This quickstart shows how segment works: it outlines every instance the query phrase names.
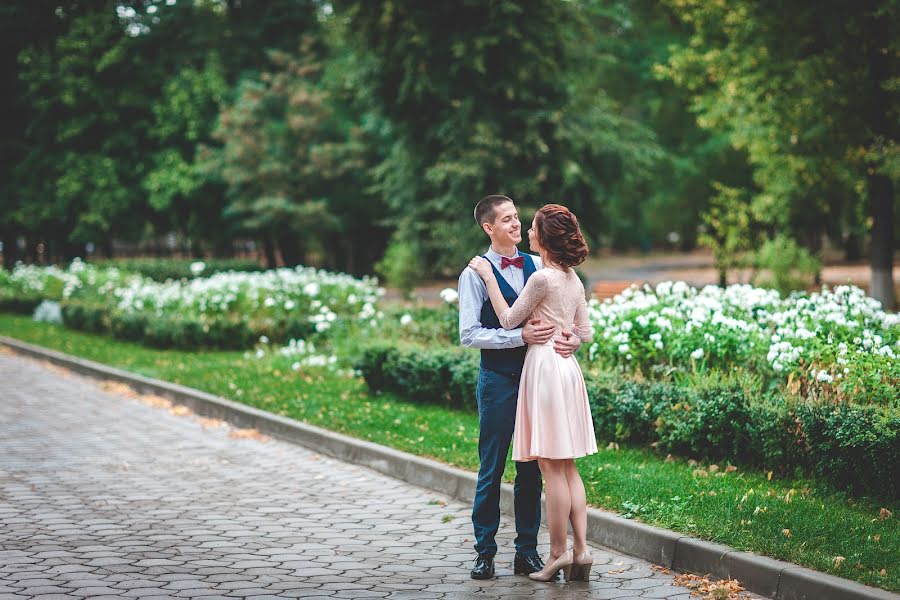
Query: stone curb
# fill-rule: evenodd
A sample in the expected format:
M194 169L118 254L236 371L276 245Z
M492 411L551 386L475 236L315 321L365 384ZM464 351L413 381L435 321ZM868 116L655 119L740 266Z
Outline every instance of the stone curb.
M477 474L420 457L323 429L254 408L184 386L146 377L16 340L0 335L0 343L18 353L47 361L84 375L125 383L140 393L160 395L189 408L198 415L225 420L238 427L255 429L265 434L310 448L338 459L364 466L415 485L435 491L465 502L472 502ZM738 580L747 590L778 600L900 600L900 595L767 557L736 551L728 547L626 519L609 512L588 507L588 541L672 569ZM513 487L504 483L501 492L501 509L508 514L513 514Z

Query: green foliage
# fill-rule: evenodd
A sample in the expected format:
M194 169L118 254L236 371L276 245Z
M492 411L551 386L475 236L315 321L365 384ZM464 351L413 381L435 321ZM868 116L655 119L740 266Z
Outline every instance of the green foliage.
M781 234L772 239L766 240L760 248L754 252L753 259L754 267L765 272L753 280L754 285L777 289L783 296L797 290L804 290L812 286L822 269L821 261L811 255L807 249L800 246L790 237Z
M93 262L99 267L116 267L124 271L138 273L155 281L164 282L168 280L191 279L198 277L208 277L217 273L230 271L247 272L255 272L262 271L263 267L254 259L205 259L201 260L177 259L131 258L133 259L117 259L109 261L97 261ZM204 268L192 272L191 265L201 262Z
M594 66L576 61L577 35L585 31L577 4L541 0L525 6L514 1L472 3L459 0L424 3L413 2L347 2L350 40L366 59L359 62L360 98L389 123L392 140L375 174L377 191L392 210L392 221L403 238L417 243L430 272L454 273L482 236L469 217L474 203L486 193L500 192L530 206L560 200L579 214L589 235L601 221L603 192L622 183L636 199L660 155L652 132L628 116L597 87L580 86L578 82ZM580 65L585 69L566 74L566 69Z
M868 210L873 224L872 265L879 270L893 264L893 241L889 231L894 225L895 193L891 155L895 154L900 118L900 89L896 83L900 42L891 34L900 15L900 4L892 0L864 2L860 5L834 1L773 6L751 1L709 3L702 0L670 0L666 3L691 32L690 39L679 43L660 71L692 96L692 107L701 126L727 135L734 147L746 153L754 169L753 212L777 230L788 232L815 251L824 232L837 239L843 231L856 232L861 229L861 215ZM887 286L881 303L890 308L894 302L892 286Z
M383 258L375 266L376 272L385 279L387 285L401 290L405 295L409 296L415 286L420 280L424 272L421 256L421 252L416 244L395 237L388 247Z
M365 347L355 368L360 370L370 389L376 392L384 391L396 393L412 400L423 402L439 402L448 406L470 410L475 410L475 385L479 367L474 355L452 348L433 350L428 351L418 347L399 348L392 345L373 345Z
M754 247L758 237L755 233L755 223L748 197L743 190L732 188L717 183L713 185L717 192L703 218L706 229L699 237L699 242L713 251L716 267L719 272L719 285L726 285L728 271L747 264L746 256Z

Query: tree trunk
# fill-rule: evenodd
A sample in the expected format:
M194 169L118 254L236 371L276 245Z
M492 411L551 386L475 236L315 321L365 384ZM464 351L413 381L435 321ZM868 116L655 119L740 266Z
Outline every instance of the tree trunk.
M275 248L271 236L267 235L262 240L266 262L266 269L274 269L277 265L275 254Z
M894 198L893 183L889 177L879 172L877 164L866 164L867 174L869 209L872 220L870 259L871 269L870 296L880 301L885 310L894 310L896 301L892 270L894 249L893 231L894 225ZM897 122L888 116L892 107L891 100L885 88L886 83L893 77L894 69L890 62L894 54L884 49L890 48L892 25L883 14L874 20L864 33L866 40L865 50L869 69L871 108L868 112L869 128L875 138L868 143L870 147L875 144L895 141L897 137Z
M862 257L862 240L860 235L856 233L849 233L843 243L844 259L849 262L859 261Z
M111 237L107 236L102 239L99 244L103 257L107 259L112 259L114 256L113 242Z
M304 259L304 249L300 240L297 234L291 232L279 236L278 240L278 244L285 266L290 267L294 267L303 263Z
M880 301L885 310L894 310L896 303L896 297L893 279L893 265L894 243L893 237L894 215L894 202L893 185L891 179L884 175L873 174L868 176L868 192L870 208L873 224L871 232L872 238L870 253L871 277L869 295Z

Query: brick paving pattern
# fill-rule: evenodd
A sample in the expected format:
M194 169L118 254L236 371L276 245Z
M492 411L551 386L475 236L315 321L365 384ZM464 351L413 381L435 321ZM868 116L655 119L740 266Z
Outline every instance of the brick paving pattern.
M672 576L655 571L644 561L597 548L591 582L538 584L511 573L513 534L509 518L502 522L496 579L478 583L467 575L473 558L469 506L362 468L319 456L310 450L275 440L240 437L227 427L104 391L98 383L9 353L0 353L0 600L98 598L228 598L451 598L644 598L689 600L689 590L672 585ZM543 531L541 553L547 553L547 536Z

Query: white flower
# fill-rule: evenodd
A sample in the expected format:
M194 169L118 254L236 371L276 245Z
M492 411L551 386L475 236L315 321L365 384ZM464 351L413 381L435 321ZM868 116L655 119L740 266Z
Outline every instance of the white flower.
M206 264L201 261L198 261L191 263L190 268L191 273L195 276L199 276L206 268Z
M265 351L261 349L257 349L255 353L256 358L259 359L263 358L265 355Z
M267 297L264 302L264 306L267 307L271 307L275 306L276 302L274 298L270 297Z
M622 354L625 354L629 352L629 346L627 343L623 343L618 346L618 352Z
M269 339L267 336L263 335L261 335L259 339L259 342L263 344L268 344L270 340Z
M413 320L412 316L408 314L405 314L400 317L400 325L405 326L412 322Z
M285 310L291 310L296 307L296 303L295 302L291 300L287 300L284 305Z
M816 380L820 382L830 383L833 381L833 377L825 370L820 370L816 376Z
M299 362L293 362L291 366L291 369L295 371L299 370L301 367L301 363Z
M701 348L697 348L690 354L691 358L697 360L701 359L704 355L704 350Z
M452 288L445 288L440 292L440 296L443 301L449 304L457 302L458 298L458 294L456 290Z

